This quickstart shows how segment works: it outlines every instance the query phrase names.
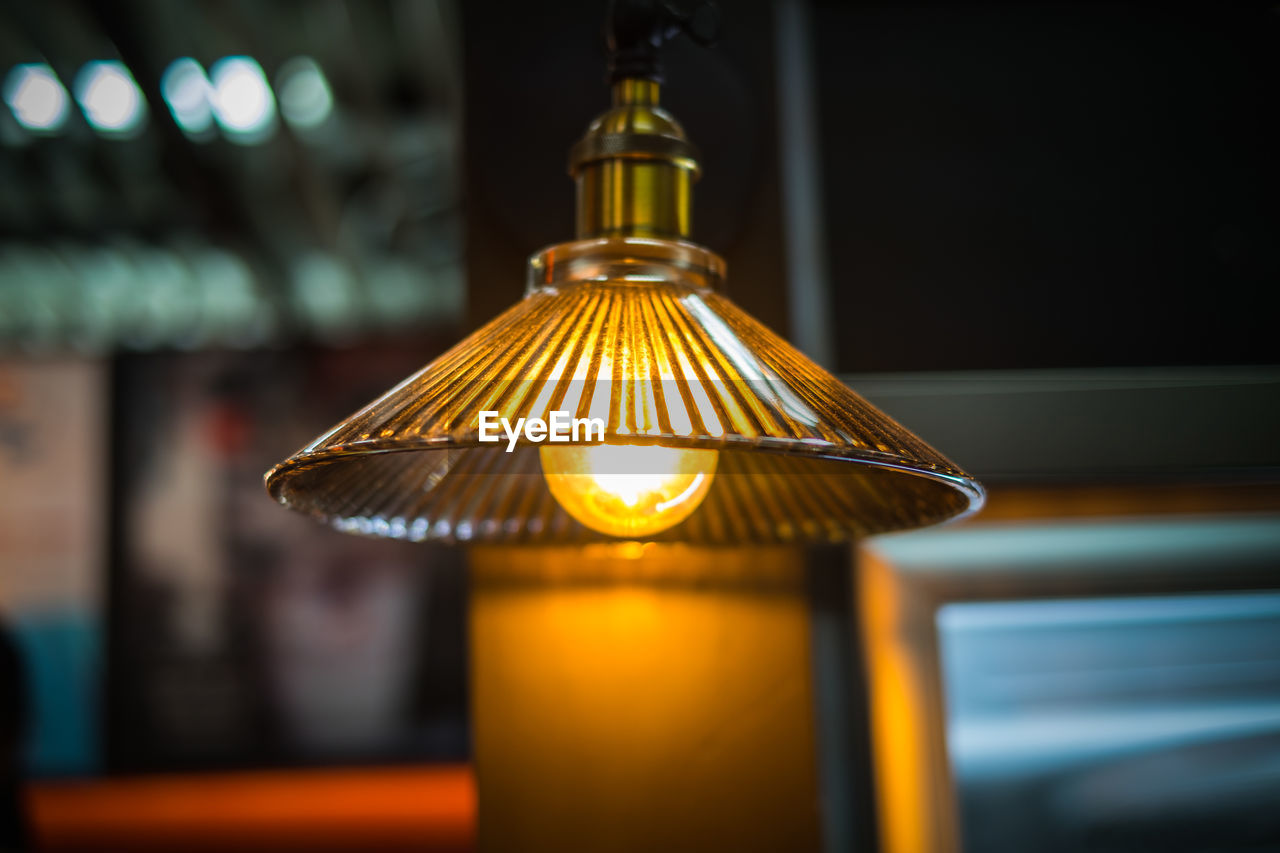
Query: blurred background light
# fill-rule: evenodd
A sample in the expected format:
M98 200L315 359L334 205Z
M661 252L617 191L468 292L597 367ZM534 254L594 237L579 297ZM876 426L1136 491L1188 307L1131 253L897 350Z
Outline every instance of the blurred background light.
M303 130L315 129L323 125L332 113L334 103L329 83L317 63L309 57L297 57L286 62L281 68L277 76L277 88L279 95L281 113L292 128Z
M275 128L275 99L261 67L255 60L243 55L222 58L211 67L210 76L213 88L212 107L215 118L228 137L234 141L249 144L261 142L270 137Z
M195 139L209 138L213 123L212 86L201 64L188 56L176 60L168 66L161 78L161 91L175 122L186 135Z
M362 318L361 309L366 305L362 303L360 283L350 266L342 259L325 252L310 251L299 255L292 265L293 299L298 315L305 320L317 336L326 340L341 340L357 329Z
M96 130L106 135L131 136L142 124L146 115L146 105L142 93L128 68L119 61L94 61L86 64L77 76L74 86L75 95L90 125Z
M4 96L18 122L29 130L37 132L57 132L65 123L68 112L68 99L66 91L54 72L46 63L18 65L12 69L5 81Z

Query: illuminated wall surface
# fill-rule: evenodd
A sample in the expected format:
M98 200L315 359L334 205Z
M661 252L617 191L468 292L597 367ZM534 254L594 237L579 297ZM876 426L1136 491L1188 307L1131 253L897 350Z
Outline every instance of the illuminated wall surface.
M780 548L732 551L650 546L640 558L618 549L477 549L472 556L471 638L473 719L481 843L487 850L688 850L803 851L820 849L808 625L798 552Z

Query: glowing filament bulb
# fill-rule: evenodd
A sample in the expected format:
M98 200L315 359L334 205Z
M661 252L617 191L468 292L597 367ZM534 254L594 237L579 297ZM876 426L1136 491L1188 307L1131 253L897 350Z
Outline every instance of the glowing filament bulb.
M648 536L672 527L685 519L698 508L711 486L718 459L718 451L635 445L601 445L557 447L545 445L540 448L540 458L544 477L552 494L561 506L578 521L596 531L618 537Z

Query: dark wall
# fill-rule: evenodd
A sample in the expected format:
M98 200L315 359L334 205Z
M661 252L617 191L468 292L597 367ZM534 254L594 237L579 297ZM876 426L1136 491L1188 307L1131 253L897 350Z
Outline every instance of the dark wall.
M1273 319L1261 301L1280 279L1280 124L1274 120L1280 97L1280 18L1268 4L1205 3L1190 8L1120 7L1113 4L1006 5L818 4L814 16L825 199L840 370L850 371L1184 364L1274 363L1279 360Z
M1278 363L1280 348L1260 299L1280 281L1280 124L1272 119L1280 99L1280 16L1264 4L1202 4L1172 8L1102 4L819 4L811 4L813 66L816 74L820 166L838 371L873 371ZM562 4L463 4L467 110L465 135L470 323L476 326L519 297L527 254L573 235L573 195L565 170L566 150L607 102L600 37L605 0L576 0ZM670 47L664 100L704 152L705 177L697 189L694 236L729 260L731 294L747 309L785 334L788 330L779 184L773 4L724 2L725 36L713 51L679 41Z

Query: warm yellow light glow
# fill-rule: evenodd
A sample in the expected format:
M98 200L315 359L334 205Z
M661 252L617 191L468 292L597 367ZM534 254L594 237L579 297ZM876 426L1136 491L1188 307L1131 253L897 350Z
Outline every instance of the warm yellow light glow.
M697 509L710 488L718 460L718 451L712 450L633 445L600 445L556 447L543 445L539 450L543 474L551 493L565 510L581 523L599 532L618 537L648 536L680 523Z
M783 547L694 548L683 544L645 543L639 560L614 544L582 548L478 547L468 551L471 715L482 849L523 853L697 851L821 851L814 693L803 553Z

